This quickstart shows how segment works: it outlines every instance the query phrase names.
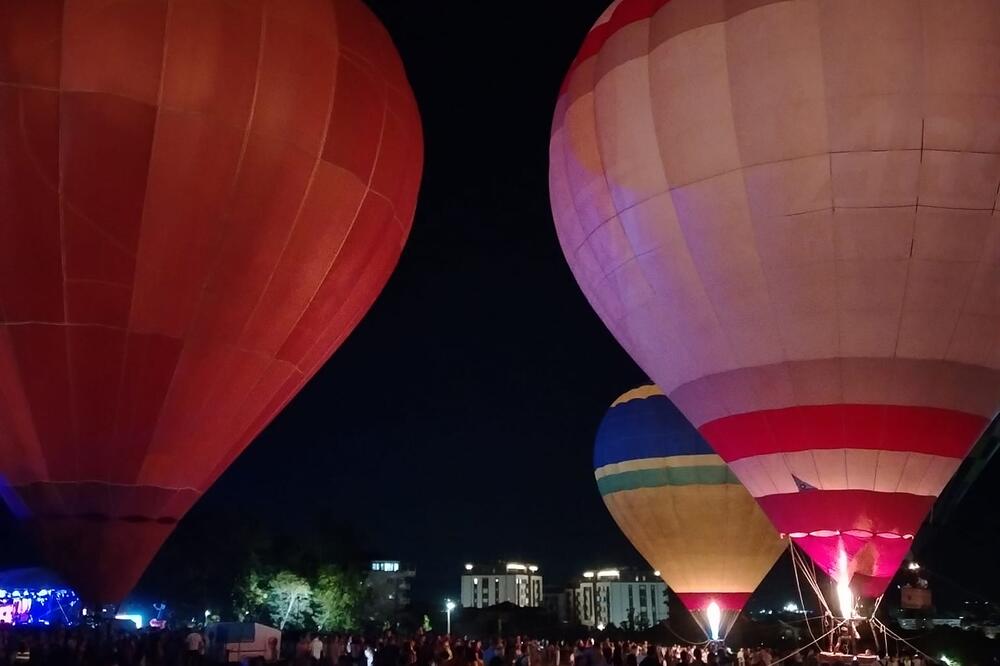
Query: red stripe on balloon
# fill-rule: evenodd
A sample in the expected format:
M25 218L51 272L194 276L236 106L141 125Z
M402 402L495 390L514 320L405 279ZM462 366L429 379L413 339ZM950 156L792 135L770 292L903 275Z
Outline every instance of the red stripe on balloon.
M936 497L890 492L880 492L869 490L817 490L770 495L757 498L758 502L778 531L787 534L826 532L856 532L862 536L889 534L900 537L912 535L916 532L935 501Z
M713 601L717 603L722 611L737 611L741 610L751 595L751 592L689 592L687 593L677 593L677 596L688 610L692 612L706 609Z
M627 25L649 18L661 7L670 0L626 0L617 7L608 21L593 28L586 37L564 80L560 90L560 94L564 93L568 87L570 78L580 63L599 52L610 37Z
M982 416L939 408L889 405L841 404L834 405L798 406L733 415L705 423L698 429L721 457L728 462L759 455L820 449L824 450L845 448L923 453L963 459L989 422Z

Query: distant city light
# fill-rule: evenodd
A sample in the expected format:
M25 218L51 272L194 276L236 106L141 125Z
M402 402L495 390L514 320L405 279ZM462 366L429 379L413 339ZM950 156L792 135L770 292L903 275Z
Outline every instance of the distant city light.
M619 578L620 574L619 570L615 569L607 569L603 570L599 570L597 573L597 578Z
M130 621L134 623L137 629L143 628L143 616L136 614L115 614L115 619L119 620Z
M588 579L593 578L595 574L594 573L593 571L587 571L583 573L583 577Z
M798 605L792 602L789 602L784 605L783 610L787 612L796 613L800 611Z
M447 635L451 635L451 612L455 609L456 605L451 599L446 599L445 607L446 611L447 623Z
M602 632L605 630L606 626L603 622L599 622L596 626L597 630Z
M658 570L654 570L654 572L653 572L655 576L660 577L661 575L660 571Z
M505 566L507 571L524 571L528 569L524 564L518 563L509 563Z
M538 571L539 567L536 565L529 565L528 568L530 572L534 573Z
M474 567L472 563L466 563L464 566L465 570L467 571L471 571Z
M72 590L62 589L38 588L40 589L0 590L0 624L13 625L21 625L41 623L50 615L56 612L56 608L62 609L76 605L79 601L75 594Z
M911 561L908 565L908 570L913 571L919 571L921 567L917 562L913 561Z

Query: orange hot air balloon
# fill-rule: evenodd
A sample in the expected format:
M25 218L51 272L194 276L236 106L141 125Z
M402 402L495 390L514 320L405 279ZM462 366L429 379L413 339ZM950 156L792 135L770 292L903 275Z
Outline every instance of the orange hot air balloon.
M423 162L420 118L401 63L388 34L359 0L122 0L35 0L0 4L0 362L0 471L4 497L14 512L31 523L50 562L90 602L118 602L127 594L177 521L337 348L369 308L391 273L410 229Z
M698 429L756 499L778 530L791 536L830 574L872 597L884 591L939 492L1000 406L1000 99L1000 0L618 0L588 34L560 93L552 129L550 179L553 211L562 248L583 292L621 344Z

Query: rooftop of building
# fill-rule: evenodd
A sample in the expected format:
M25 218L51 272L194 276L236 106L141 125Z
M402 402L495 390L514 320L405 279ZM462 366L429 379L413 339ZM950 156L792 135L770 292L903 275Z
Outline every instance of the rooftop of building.
M408 563L402 562L398 560L384 559L374 559L370 561L369 571L373 572L396 573L411 575L415 575L415 567Z
M498 561L498 562L482 564L482 563L464 563L464 573L467 575L480 574L522 574L541 575L539 566L533 563L522 561Z
M603 567L585 570L574 582L658 582L662 582L659 571L629 567Z

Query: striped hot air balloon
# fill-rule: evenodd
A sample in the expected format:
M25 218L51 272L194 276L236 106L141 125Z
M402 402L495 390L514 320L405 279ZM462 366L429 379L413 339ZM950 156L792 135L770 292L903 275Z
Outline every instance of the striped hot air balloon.
M595 476L600 493L619 528L692 613L709 638L723 638L747 600L785 548L782 541L752 497L689 422L655 385L646 385L623 394L612 404L597 433L594 455Z
M587 37L559 95L551 137L550 190L557 231L568 262L591 304L626 350L699 430L759 502L778 530L793 536L819 566L868 597L883 592L936 498L1000 405L1000 96L1000 0L619 0L603 15Z

